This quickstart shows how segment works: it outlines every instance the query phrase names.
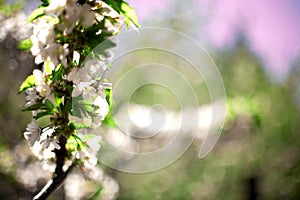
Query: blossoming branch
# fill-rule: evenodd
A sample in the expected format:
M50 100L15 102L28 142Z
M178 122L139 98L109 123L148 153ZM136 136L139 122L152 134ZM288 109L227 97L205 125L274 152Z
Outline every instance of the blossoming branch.
M31 111L33 119L24 132L24 136L33 152L42 162L43 168L54 171L53 177L34 199L44 199L61 183L74 165L78 165L88 168L97 164L96 154L100 149L101 136L88 134L88 129L99 127L109 112L110 106L111 84L106 80L104 75L109 66L112 55L109 49L117 44L109 38L118 33L125 22L128 26L132 23L138 26L134 10L125 2L121 0L105 0L101 1L95 0L42 0L42 5L32 13L28 20L32 25L33 33L29 40L22 41L21 46L28 48L35 57L36 70L22 83L19 93L26 92L26 101L24 111ZM98 52L92 50L103 41L108 43Z

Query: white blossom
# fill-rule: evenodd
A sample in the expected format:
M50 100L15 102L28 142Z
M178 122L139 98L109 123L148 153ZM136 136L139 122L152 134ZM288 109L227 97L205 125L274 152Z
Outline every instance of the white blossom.
M47 6L47 7L45 11L46 14L54 14L58 16L61 14L65 6L66 6L67 0L53 0L49 2L51 3Z
M56 127L53 127L51 128L44 129L40 136L39 140L34 143L34 144L31 148L31 150L35 156L37 156L39 160L42 160L42 166L44 170L54 171L55 167L55 163L54 163L50 160L53 160L55 157L54 149L60 149L60 147L57 143L57 141L54 137L53 139L53 135L55 128Z
M104 119L102 115L96 114L93 116L93 124L92 122L91 127L95 129L99 127L99 125L100 127L102 123L101 123L103 119Z
M97 163L97 159L95 155L95 152L94 152L87 148L82 148L81 150L76 153L76 158L78 159L82 159L84 162L84 166L88 168L90 168L96 165Z
M76 51L74 51L73 54L73 63L77 63L75 64L78 65L80 60L80 54Z
M81 6L76 3L76 1L71 0L73 1L68 0L65 6L65 11L64 15L60 16L62 17L62 23L58 24L57 27L66 34L66 35L71 33L76 25L79 19L81 10Z
M97 78L97 77L101 77L107 68L106 63L104 61L93 59L89 59L91 60L87 60L84 65L84 69L86 70L90 77Z
M45 79L45 73L44 73L41 71L37 69L36 68L33 72L33 74L36 80L36 91L39 92L40 96L45 97L49 95L51 91L50 86L46 84Z
M102 6L100 15L98 20L102 22L103 16L108 17L112 19L112 21L108 19L105 19L105 25L104 27L106 32L113 33L115 33L119 31L121 27L124 23L125 21L125 17L121 15L108 5L106 3L102 3ZM113 24L112 22L113 20Z
M101 116L101 120L103 120L108 113L109 111L109 106L106 100L106 99L101 96L99 96L95 99L94 104L97 108L95 111L95 114L97 114Z
M44 63L44 71L48 73L48 69L52 71L58 65L59 61L60 60L65 67L66 65L66 55L68 55L68 52L67 45L62 46L56 42L56 35L54 29L55 24L54 23L53 18L52 21L50 16L48 17L42 17L36 20L35 20L33 28L33 33L31 37L30 38L32 42L31 52L35 57L35 63L38 64ZM45 69L48 67L47 71Z
M93 112L85 115L83 115L81 119L77 119L77 121L80 121L86 125L94 129L99 128L97 127L101 126L101 122L102 122L109 111L109 106L105 98L105 94L103 98L103 96L96 94L95 95L95 99L91 104L94 108Z
M48 158L52 158L55 156L54 152L52 152L55 148L52 147L54 146L46 145L44 144L46 140L50 137L52 137L54 131L54 127L50 128L44 129L40 136L40 137L39 141L34 144L31 149L34 154L40 159Z
M40 99L39 94L38 96L35 86L34 88L30 88L25 91L26 95L26 100L27 102L25 103L25 107L28 107L34 105L37 101L38 100Z
M86 137L85 139L85 134L87 133L87 129L82 129L78 131L78 135L81 139L87 146L81 149L80 151L76 152L75 157L76 159L80 159L84 161L84 166L89 169L96 165L97 163L97 156L96 158L97 153L100 149L101 145L100 144L101 139L102 141L102 137L98 135L96 135L93 137L87 139Z
M112 84L108 82L102 82L98 84L98 88L96 88L100 91L107 89L111 89L112 88ZM103 95L100 96L102 96L106 97L105 96L104 92Z
M33 146L35 142L39 140L40 139L41 129L38 125L36 121L37 120L31 120L33 121L29 124L28 125L26 129L26 132L24 132L24 136L27 141L28 139L28 141L31 147L32 146Z
M36 55L35 62L37 64L39 64L47 60L47 58L52 56L53 52L55 52L54 47L56 47L53 43L55 42L55 38L56 36L54 30L54 23L46 19L42 18L38 19L37 19L33 25L33 33L31 37L30 38L32 42L31 52L35 57Z
M80 15L80 18L79 19L82 24L83 25L88 27L93 25L95 22L95 11L94 13L91 9L91 6L87 4L84 4L82 7Z
M50 137L46 139L42 141L41 140L41 144L44 150L45 149L49 149L47 148L54 149L59 149L61 148L59 144L58 143L57 139Z
M92 86L93 82L94 81L89 81L91 82L81 82L77 85L75 87L73 90L72 95L72 97L76 97L80 95L81 93L82 95L85 100L89 100L96 95L96 89Z
M33 24L33 33L31 39L35 40L35 39L43 44L47 44L53 42L54 42L56 35L54 29L54 23L49 16L48 18L44 17L37 19Z
M88 73L85 69L81 68L73 68L71 72L68 74L67 79L68 81L72 81L75 84L79 84L81 82L86 82L90 80L90 77Z
M68 48L69 44L64 44L64 45L60 47L59 56L59 60L60 60L62 65L66 68L67 66L67 55L69 54L69 50Z
M89 147L95 152L98 152L100 149L101 145L100 144L101 139L102 141L102 137L100 136L96 136L86 142Z

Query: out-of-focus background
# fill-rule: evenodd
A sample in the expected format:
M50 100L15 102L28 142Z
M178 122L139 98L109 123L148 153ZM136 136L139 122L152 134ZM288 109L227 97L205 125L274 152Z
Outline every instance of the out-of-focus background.
M106 174L113 178L106 184L119 192L119 200L152 199L293 199L300 199L300 141L299 137L300 125L300 61L300 3L296 0L266 0L262 1L254 0L191 0L183 1L177 0L153 1L139 0L127 1L135 8L142 27L152 26L168 28L185 33L203 45L218 66L223 79L227 96L227 107L226 122L219 140L212 152L202 160L197 157L200 143L197 139L184 155L168 167L155 172L140 174L131 174L120 172L104 167ZM18 41L30 36L30 31L25 25L26 16L38 5L39 1L10 1L0 0L0 81L0 117L0 199L29 199L33 193L40 189L51 174L42 170L39 163L31 154L23 138L23 133L31 116L21 111L24 101L24 95L17 95L18 88L26 76L30 74L33 68L33 58L27 53L17 49ZM67 183L52 195L49 199L87 199L75 194L79 187L83 193L90 190L91 184L81 184L84 179L76 170ZM153 89L146 87L146 94L138 90L135 103L149 104L147 93ZM78 184L69 188L72 180Z

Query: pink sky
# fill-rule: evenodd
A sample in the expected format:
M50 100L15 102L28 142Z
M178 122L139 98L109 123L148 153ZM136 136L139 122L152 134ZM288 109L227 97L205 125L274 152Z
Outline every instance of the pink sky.
M132 6L133 6L136 11L139 20L142 20L146 18L151 17L151 15L156 13L156 12L165 8L171 3L172 3L172 0L127 0L128 3Z
M202 21L202 29L198 29L201 35L206 35L210 44L217 48L222 49L228 47L233 46L240 34L242 34L248 43L249 47L262 61L265 66L269 71L273 72L276 77L284 77L288 72L292 65L300 55L300 2L297 0L194 0L194 5L193 10L187 10L187 12L199 12L206 8L207 17L204 26ZM135 7L137 14L141 21L154 15L157 11L165 9L176 0L154 0L150 1L142 0L129 0L128 2Z

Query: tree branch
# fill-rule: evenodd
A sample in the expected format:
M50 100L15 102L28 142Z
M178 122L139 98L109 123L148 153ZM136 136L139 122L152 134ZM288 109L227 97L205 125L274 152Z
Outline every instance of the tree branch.
M61 148L58 151L57 149L55 150L56 160L56 166L55 171L52 178L47 183L40 191L40 192L33 197L33 200L44 200L55 190L62 184L68 174L72 169L75 165L73 163L64 173L63 168L65 161L66 156L67 158L67 151L65 147L66 142L67 140L65 136L61 136L59 139L59 144Z

